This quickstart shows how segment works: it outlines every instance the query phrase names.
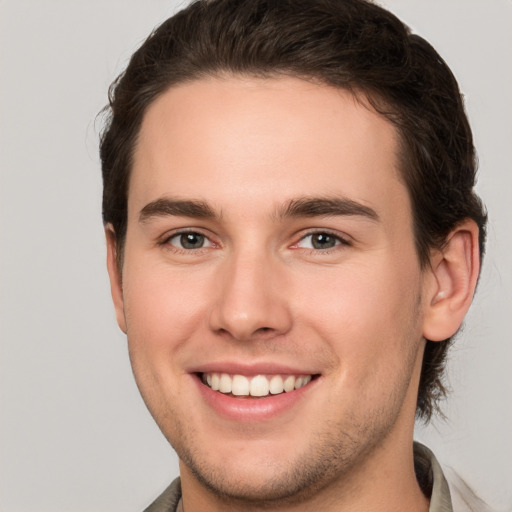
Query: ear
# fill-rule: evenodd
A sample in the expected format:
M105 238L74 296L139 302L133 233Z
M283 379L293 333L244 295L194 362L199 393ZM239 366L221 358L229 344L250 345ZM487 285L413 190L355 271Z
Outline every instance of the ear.
M430 273L432 278L432 285L429 289L423 327L423 336L427 339L433 341L442 341L452 336L457 332L472 301L480 270L480 260L478 240L479 234L478 226L472 219L467 219L453 230L448 237L444 247L432 255Z
M105 228L105 232L107 249L107 268L109 276L112 297L116 313L117 322L121 330L126 334L126 322L124 310L124 304L122 286L122 280L121 271L118 265L116 238L115 232L112 225L108 224Z

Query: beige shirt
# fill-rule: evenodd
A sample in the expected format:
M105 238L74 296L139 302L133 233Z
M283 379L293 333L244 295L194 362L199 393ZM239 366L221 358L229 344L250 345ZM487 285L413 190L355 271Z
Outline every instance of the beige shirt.
M415 467L420 485L427 496L430 495L430 503L429 512L486 512L485 505L476 498L471 496L467 497L462 496L466 490L472 495L468 488L464 489L464 483L459 478L459 485L455 486L454 503L458 504L456 508L453 507L450 488L443 472L435 456L427 447L415 442L414 449ZM181 488L180 479L176 478L171 484L144 512L182 512L181 501Z

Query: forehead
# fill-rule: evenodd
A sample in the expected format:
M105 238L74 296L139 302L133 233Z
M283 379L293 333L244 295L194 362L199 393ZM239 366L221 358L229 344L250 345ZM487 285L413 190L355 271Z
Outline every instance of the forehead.
M364 101L347 91L294 78L259 78L225 77L203 79L173 87L160 96L148 109L143 120L134 157L129 196L129 215L151 201L167 195L209 200L223 209L231 205L241 207L239 199L243 197L247 206L252 199L255 207L270 207L293 197L308 195L341 195L373 207L396 202L399 195L403 205L405 191L398 175L397 136L395 128Z

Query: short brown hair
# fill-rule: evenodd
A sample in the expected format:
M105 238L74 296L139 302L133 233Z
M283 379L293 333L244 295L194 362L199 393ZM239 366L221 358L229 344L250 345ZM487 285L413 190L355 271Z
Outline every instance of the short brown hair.
M417 253L422 267L428 266L430 249L441 247L454 227L465 219L473 219L479 227L480 254L484 252L486 213L475 191L476 161L471 132L457 82L447 65L427 41L414 34L394 15L367 0L203 0L194 2L159 26L133 55L127 68L112 85L109 92L108 119L101 138L100 150L104 185L103 200L103 221L112 225L116 235L118 254L122 255L127 225L127 197L134 150L145 110L158 96L175 84L226 73L255 76L295 76L364 94L375 109L396 126L401 142L401 176L408 189L411 200ZM428 420L446 393L442 380L447 350L451 339L440 342L427 341L419 387L417 415Z

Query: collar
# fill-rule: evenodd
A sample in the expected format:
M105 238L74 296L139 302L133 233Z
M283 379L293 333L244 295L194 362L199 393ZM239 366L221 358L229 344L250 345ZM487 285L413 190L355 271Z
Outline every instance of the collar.
M422 490L430 500L429 512L453 512L452 503L449 487L446 479L439 463L431 450L418 442L414 442L413 451L414 449L414 461L415 469L418 481Z

